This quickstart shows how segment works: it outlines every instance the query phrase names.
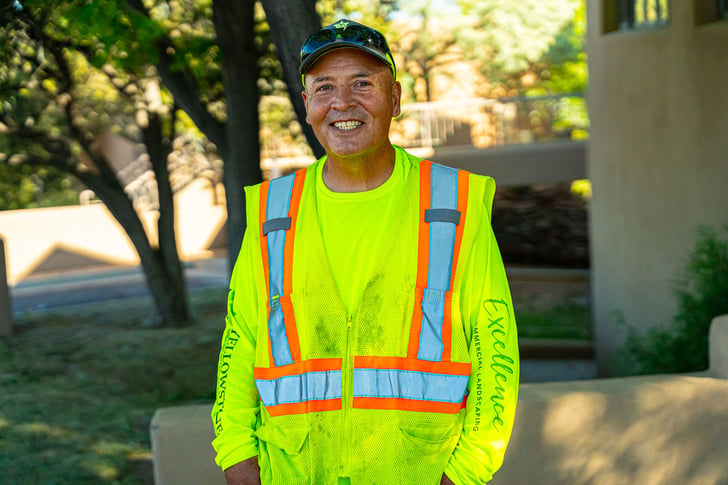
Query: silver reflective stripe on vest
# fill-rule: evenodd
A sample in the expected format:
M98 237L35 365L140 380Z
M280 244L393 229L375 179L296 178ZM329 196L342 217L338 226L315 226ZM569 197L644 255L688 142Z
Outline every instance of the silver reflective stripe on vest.
M431 185L429 218L426 214L426 220L429 224L429 254L427 287L424 291L422 306L423 319L421 329L418 359L433 361L442 361L443 347L442 335L445 307L445 292L450 289L450 283L456 232L456 226L460 221L460 214L457 210L457 196L458 170L432 163L431 168Z
M459 224L461 215L459 211L450 209L429 209L425 211L425 222L429 223L434 222L449 222L457 225Z
M263 223L262 228L262 232L264 236L273 231L286 230L290 229L291 223L291 217L286 217L284 218L280 218L269 220Z
M469 377L468 375L457 375L443 374L397 369L354 369L353 397L392 398L453 403L458 403L462 402Z
M268 320L268 331L273 356L276 366L289 364L293 362L288 344L283 312L280 305L279 298L283 293L284 254L287 230L290 226L289 209L295 173L270 181L266 210L266 220L263 224L263 233L267 227L272 229L265 234L267 241L269 269L269 280L270 312ZM278 222L282 219L289 219L289 225Z
M283 404L299 403L310 401L341 399L341 371L312 371L300 374L285 376L270 380L256 379L256 384L260 398L264 405L268 407Z

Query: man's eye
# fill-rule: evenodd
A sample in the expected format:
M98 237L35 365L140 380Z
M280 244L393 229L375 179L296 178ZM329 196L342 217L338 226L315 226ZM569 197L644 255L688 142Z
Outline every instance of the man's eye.
M318 92L327 91L331 89L331 86L329 85L321 85L316 88L317 93Z
M356 84L357 87L365 87L370 85L371 84L367 81L358 81Z

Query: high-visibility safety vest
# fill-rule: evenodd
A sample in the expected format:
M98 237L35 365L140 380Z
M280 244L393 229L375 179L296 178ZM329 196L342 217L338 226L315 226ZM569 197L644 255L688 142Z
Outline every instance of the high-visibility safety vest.
M257 228L267 311L259 317L256 354L253 374L261 403L261 424L257 429L262 482L278 484L336 484L338 477L349 477L353 484L438 484L462 430L471 364L457 300L459 289L459 264L476 237L482 220L489 221L483 202L487 179L426 161L415 164L408 177L382 253L356 310L349 314L342 303L329 268L317 219L315 175L311 168L269 181L248 192L248 204L257 204Z

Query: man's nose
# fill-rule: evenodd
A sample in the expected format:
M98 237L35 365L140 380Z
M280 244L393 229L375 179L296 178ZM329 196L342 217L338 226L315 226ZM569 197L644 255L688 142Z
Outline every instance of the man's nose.
M332 108L341 111L345 111L351 108L355 105L355 101L353 97L352 93L350 89L342 88L344 89L337 89L332 104Z

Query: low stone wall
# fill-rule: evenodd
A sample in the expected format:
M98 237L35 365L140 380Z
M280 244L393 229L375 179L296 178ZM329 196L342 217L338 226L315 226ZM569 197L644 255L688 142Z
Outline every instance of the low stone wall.
M728 340L728 314L712 320L710 337L710 370L693 374L663 375L521 385L514 429L503 466L490 484L601 484L728 484ZM155 484L160 485L225 484L224 475L214 464L214 454L210 442L214 436L209 414L211 405L157 409L151 424L151 438L154 457Z
M704 376L664 376L523 385L520 392L514 429L503 466L490 483L495 484L713 484L728 483L728 381Z
M151 446L154 457L153 468L156 485L226 485L224 474L214 461L215 454L211 444L214 434L210 413L212 404L197 405L162 408L155 412L150 425Z

